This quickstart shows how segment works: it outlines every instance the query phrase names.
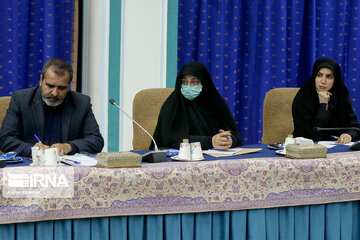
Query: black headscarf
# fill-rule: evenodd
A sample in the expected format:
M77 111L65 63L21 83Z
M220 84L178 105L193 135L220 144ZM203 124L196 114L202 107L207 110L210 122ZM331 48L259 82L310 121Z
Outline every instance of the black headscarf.
M310 77L301 88L294 99L292 107L292 111L294 122L294 137L304 137L312 139L316 141L323 140L333 140L330 135L340 135L345 132L346 132L353 136L357 135L359 133L351 134L352 131L314 131L314 127L338 128L355 127L359 127L356 116L353 110L348 90L343 81L340 67L338 63L332 59L328 58L320 58L314 62L312 73ZM333 86L329 91L332 95L328 104L328 110L319 111L320 105L317 91L316 90L315 79L317 74L321 68L327 68L332 70L335 78Z
M197 62L192 62L183 66L178 76L177 76L175 89L162 106L154 134L154 138L157 143L158 147L169 148L179 148L182 139L189 139L189 135L196 136L212 136L218 133L219 129L230 130L232 135L237 139L239 145L241 145L241 139L237 126L228 106L217 90L212 80L210 73L204 64ZM195 99L191 101L185 98L181 92L181 80L186 74L195 76L201 81L202 87L202 92ZM153 148L152 143L150 148Z

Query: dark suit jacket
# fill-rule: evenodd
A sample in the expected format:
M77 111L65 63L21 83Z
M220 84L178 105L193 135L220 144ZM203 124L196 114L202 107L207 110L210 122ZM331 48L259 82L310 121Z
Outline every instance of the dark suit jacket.
M14 93L11 99L10 104L0 130L0 150L4 152L14 151L21 154L24 149L30 145L34 145L37 141L34 136L35 132L41 140L44 135L44 113L40 87L38 86L32 88L21 90ZM91 108L90 97L77 92L69 91L66 96L63 103L64 105L62 115L62 131L63 143L70 143L76 146L80 152L83 151L91 153L101 152L104 144L104 141L100 133L99 128Z

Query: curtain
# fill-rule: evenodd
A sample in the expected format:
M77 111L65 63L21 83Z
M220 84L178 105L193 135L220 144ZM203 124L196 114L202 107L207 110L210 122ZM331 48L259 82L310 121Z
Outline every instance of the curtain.
M72 19L72 28L73 26L72 35L72 41L71 60L71 64L74 70L73 79L71 83L71 90L76 91L78 88L78 77L81 77L81 74L78 74L79 67L80 63L78 58L80 53L79 50L79 41L81 28L80 23L80 11L79 0L73 0L74 4L73 14Z
M47 221L0 225L0 239L14 240L31 239L47 240L56 239L94 239L102 240L145 239L153 240L170 239L212 239L216 240L239 239L257 240L262 239L286 240L307 239L315 240L324 239L359 239L360 235L359 215L359 201L336 203L290 207L233 211L162 215L136 216L123 216Z
M342 72L353 102L353 106L356 114L360 114L360 89L358 76L360 56L359 42L360 36L359 1L341 0L317 1L305 1L239 0L200 1L186 0L179 0L178 35L178 69L190 61L200 61L207 65L220 94L224 97L232 112L240 130L244 144L260 143L262 135L262 114L263 102L266 92L273 88L288 87L300 87L311 74L312 66L316 59L322 57L331 57L341 65Z
M0 1L0 96L8 96L17 90L34 86L39 82L42 68L46 61L52 58L58 58L66 61L71 62L71 57L73 34L73 20L74 0L63 0L59 1L51 0L13 0L9 1Z

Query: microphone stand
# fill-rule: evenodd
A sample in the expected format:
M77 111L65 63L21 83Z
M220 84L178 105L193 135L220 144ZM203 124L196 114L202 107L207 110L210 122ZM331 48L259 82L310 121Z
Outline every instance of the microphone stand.
M146 153L142 155L142 161L148 162L150 163L165 162L167 161L166 154L164 151L159 151L156 143L154 139L148 131L146 130L136 121L125 112L116 104L115 100L111 98L109 101L111 104L115 106L124 114L130 119L148 135L151 139L154 144L155 151L153 151Z

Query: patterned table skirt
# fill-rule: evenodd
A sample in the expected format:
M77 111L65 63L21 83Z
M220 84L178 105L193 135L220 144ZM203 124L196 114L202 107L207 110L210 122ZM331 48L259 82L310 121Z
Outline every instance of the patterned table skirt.
M302 205L360 200L360 152L330 153L326 158L295 160L282 157L268 158L252 158L232 160L226 159L212 161L190 162L173 162L153 164L144 164L139 168L120 168L112 169L89 167L74 167L73 197L69 198L6 198L0 193L0 223L30 222L43 220L111 216L161 214L216 211L279 207L284 206ZM31 167L13 167L5 170L16 172ZM0 170L0 182L3 183L5 172ZM0 189L4 192L4 183Z

